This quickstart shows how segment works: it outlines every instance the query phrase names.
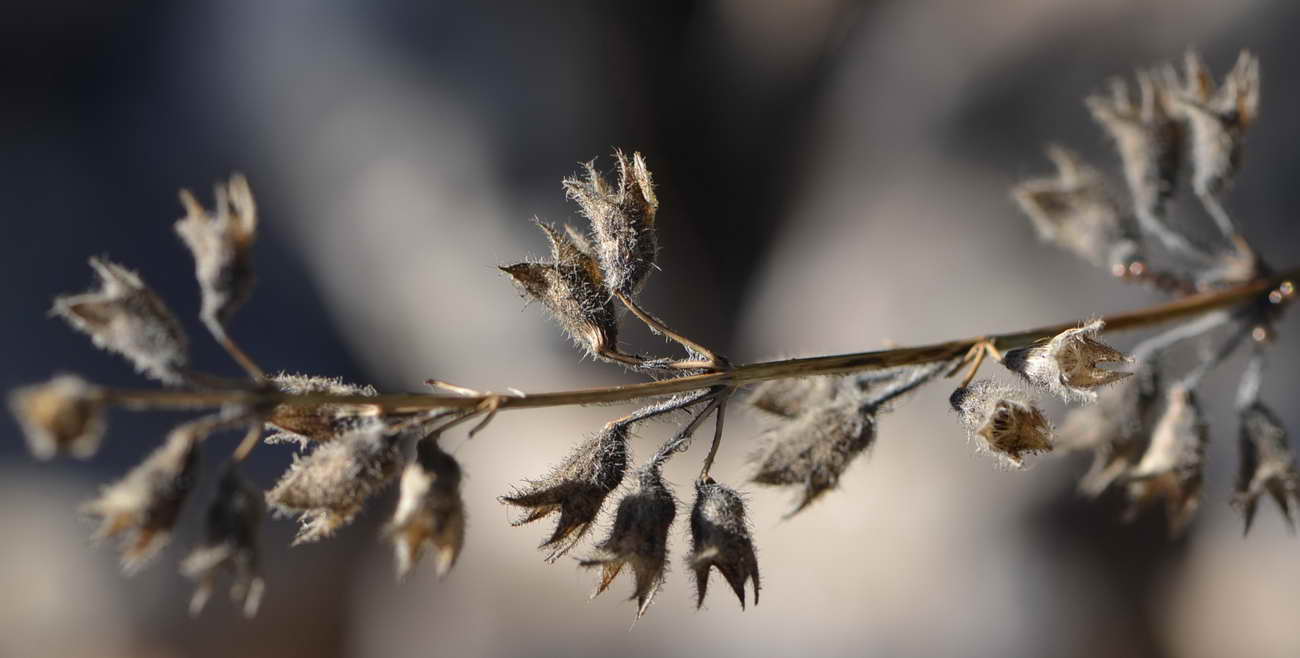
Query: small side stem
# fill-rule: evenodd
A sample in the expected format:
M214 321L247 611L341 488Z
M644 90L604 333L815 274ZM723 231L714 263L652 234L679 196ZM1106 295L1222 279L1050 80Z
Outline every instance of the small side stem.
M710 479L710 471L722 441L726 407L730 398L731 390L719 396L715 417L715 431L709 451L705 457L698 480L704 483Z
M214 318L204 318L204 324L214 338L237 364L246 372L253 381L259 383L265 381L266 377L264 372L247 353L242 350L229 335L222 324Z
M680 344L690 352L705 357L706 367L717 368L724 365L725 361L709 349L677 333L639 306L633 299L622 293L615 293L616 298L632 313L654 332L662 335ZM674 368L685 369L698 369L700 361L686 361L679 364L672 364Z

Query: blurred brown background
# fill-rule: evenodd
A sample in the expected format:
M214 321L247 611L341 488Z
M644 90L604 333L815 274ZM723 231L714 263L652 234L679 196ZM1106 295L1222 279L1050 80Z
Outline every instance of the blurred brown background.
M1039 244L1005 195L1009 183L1049 170L1040 146L1060 140L1101 165L1114 159L1080 102L1110 77L1199 48L1218 75L1244 46L1263 60L1262 119L1251 129L1246 166L1229 204L1268 260L1290 266L1299 255L1300 84L1291 73L1300 8L1295 2L1000 0L854 3L823 0L612 3L11 0L0 30L7 54L0 62L4 240L0 241L4 389L69 369L105 383L137 384L128 367L44 315L53 294L80 290L91 280L84 258L102 253L135 268L187 318L198 312L190 260L171 230L180 186L200 192L235 169L249 175L262 215L258 290L233 329L266 369L331 374L393 390L414 390L429 376L480 388L542 390L631 381L615 368L581 361L537 308L527 308L493 266L544 251L529 217L575 221L558 182L581 162L619 147L643 151L660 186L662 259L643 300L673 325L741 361L925 342L1133 308L1156 299ZM546 527L512 528L496 497L521 478L537 475L616 409L564 409L503 414L482 437L461 447L471 525L464 556L448 580L436 583L428 567L399 587L378 532L393 500L377 500L359 522L330 543L287 549L292 523L272 522L264 538L269 589L259 619L243 623L220 597L194 622L184 613L189 589L174 565L197 531L210 474L173 545L145 574L123 579L110 550L90 548L74 506L146 454L176 417L116 414L104 452L91 463L34 464L11 423L0 430L0 656L845 655L916 656L1300 656L1300 547L1268 504L1248 540L1226 502L1235 470L1234 359L1207 386L1214 439L1202 512L1185 541L1167 542L1159 517L1121 526L1115 501L1086 505L1072 494L1081 458L1049 459L1027 473L1005 473L972 453L937 386L886 419L875 452L852 469L839 492L792 521L782 492L751 491L764 588L761 605L742 613L718 582L704 612L692 610L684 531L674 541L673 573L650 613L631 630L627 582L588 602L593 577L566 561L547 567L534 549ZM1300 430L1295 319L1283 323L1264 395L1293 431ZM759 422L736 412L715 474L740 485ZM290 458L285 447L258 450L251 473L267 487ZM236 372L193 324L199 364ZM698 454L669 469L685 500ZM669 350L643 332L628 330L633 350ZM639 455L647 455L668 427L641 432ZM233 439L206 447L213 466Z

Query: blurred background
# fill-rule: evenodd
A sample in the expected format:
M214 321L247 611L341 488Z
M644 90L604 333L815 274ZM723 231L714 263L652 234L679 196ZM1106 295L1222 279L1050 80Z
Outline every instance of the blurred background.
M1041 146L1058 140L1113 171L1114 157L1080 101L1111 77L1199 48L1218 76L1248 47L1262 58L1263 105L1230 206L1268 260L1291 266L1299 254L1300 84L1291 73L1300 5L1279 1L916 0L859 4L835 0L615 3L11 0L0 30L8 55L0 60L0 170L3 182L3 389L72 369L104 384L141 385L127 366L45 315L52 296L88 286L87 256L103 254L134 268L187 319L199 309L190 258L173 232L181 186L210 203L210 185L235 170L247 173L261 209L257 294L234 320L233 333L267 370L336 375L391 391L416 390L430 376L482 389L547 390L633 381L616 368L582 361L537 308L528 308L494 267L545 252L529 218L576 222L559 182L593 156L608 170L613 147L643 151L659 185L662 258L642 300L668 323L740 361L867 349L1009 330L1142 306L1158 299L1039 244L1006 195L1010 183L1050 171ZM480 438L459 448L471 521L465 552L451 576L438 583L427 563L400 586L378 531L394 504L391 492L333 541L290 549L291 521L270 522L264 536L268 591L259 618L245 623L220 596L197 621L185 613L190 586L174 568L197 534L214 477L210 468L171 547L144 574L123 578L109 547L92 548L75 507L148 453L178 416L115 413L104 451L92 462L34 463L10 420L0 430L0 656L847 655L916 656L1300 656L1300 546L1268 502L1248 540L1227 503L1237 462L1231 402L1239 358L1206 384L1213 438L1202 510L1185 540L1168 542L1159 514L1123 526L1118 501L1080 502L1073 489L1087 458L1049 458L1027 472L1005 472L973 453L937 385L883 420L878 446L848 472L841 490L791 521L785 492L748 489L764 584L762 604L743 613L717 578L704 611L694 611L684 522L674 531L672 573L650 612L631 630L630 582L588 602L594 579L568 559L548 567L536 550L550 523L512 529L496 497L523 478L540 475L574 443L622 409L555 409L503 414ZM1293 431L1300 430L1295 316L1283 323L1263 393ZM734 412L715 475L740 486L762 422ZM268 488L291 457L283 445L255 452L249 474ZM238 374L193 322L198 365ZM692 453L668 470L684 500L700 455ZM640 329L627 329L630 350L672 351ZM644 458L671 428L646 428L635 446ZM209 468L222 459L234 436L204 445Z

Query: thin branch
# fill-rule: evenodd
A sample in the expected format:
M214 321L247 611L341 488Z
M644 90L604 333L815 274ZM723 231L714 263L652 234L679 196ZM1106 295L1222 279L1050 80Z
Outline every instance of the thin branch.
M204 323L213 337L229 355L249 376L255 382L262 382L266 380L265 373L246 352L241 349L233 340L220 322L213 318L205 318Z

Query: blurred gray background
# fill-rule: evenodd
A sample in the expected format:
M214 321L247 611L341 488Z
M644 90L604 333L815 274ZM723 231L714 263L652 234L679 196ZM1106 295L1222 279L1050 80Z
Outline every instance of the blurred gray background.
M88 285L87 255L105 254L136 269L187 318L198 313L191 261L172 231L181 186L210 202L210 184L236 170L248 174L261 210L257 292L232 329L267 370L338 375L389 390L417 390L429 376L483 389L545 390L633 381L615 368L582 361L537 308L527 308L493 266L544 252L529 218L576 221L558 182L594 156L606 170L614 147L644 152L659 185L662 258L642 300L674 326L740 361L877 348L1019 328L1138 307L1158 299L1039 244L1006 195L1010 183L1050 170L1040 147L1056 140L1113 169L1114 157L1080 102L1109 78L1199 48L1218 76L1244 46L1262 57L1263 101L1243 171L1229 204L1268 260L1283 266L1299 261L1300 84L1292 73L1300 8L1295 2L1002 0L853 3L831 0L611 3L10 0L0 32L8 56L0 59L0 171L3 175L3 389L70 369L107 384L138 385L127 366L45 315L51 296ZM173 544L149 570L129 580L118 574L112 550L91 548L74 507L146 454L178 416L115 413L105 450L92 462L33 463L10 420L0 430L0 656L849 655L910 656L1300 656L1300 547L1268 503L1247 540L1227 502L1235 469L1234 359L1206 386L1214 437L1202 512L1185 540L1166 541L1159 516L1122 526L1117 501L1082 503L1072 491L1086 458L1056 458L1012 474L973 454L937 386L883 421L879 445L849 471L841 490L791 521L783 492L751 490L764 587L761 605L742 613L718 580L704 612L693 611L684 526L675 533L672 574L649 614L629 632L628 582L589 602L593 579L567 559L548 567L534 549L547 527L512 528L495 497L559 459L573 442L622 410L562 409L503 414L480 438L459 448L471 523L464 555L450 577L437 583L428 564L401 586L377 531L393 505L389 494L334 541L289 550L292 522L271 522L264 536L268 590L259 618L244 623L221 596L194 622L185 613L189 587L174 566L199 530L211 470ZM1296 320L1283 323L1263 396L1298 430ZM741 485L761 422L734 412L715 475ZM250 474L269 487L291 454L284 446L255 452ZM237 373L192 323L199 365ZM691 452L669 471L685 501L699 455ZM671 350L641 330L627 330L632 350ZM642 431L637 451L645 457L670 427ZM235 438L219 437L204 448L212 467Z

